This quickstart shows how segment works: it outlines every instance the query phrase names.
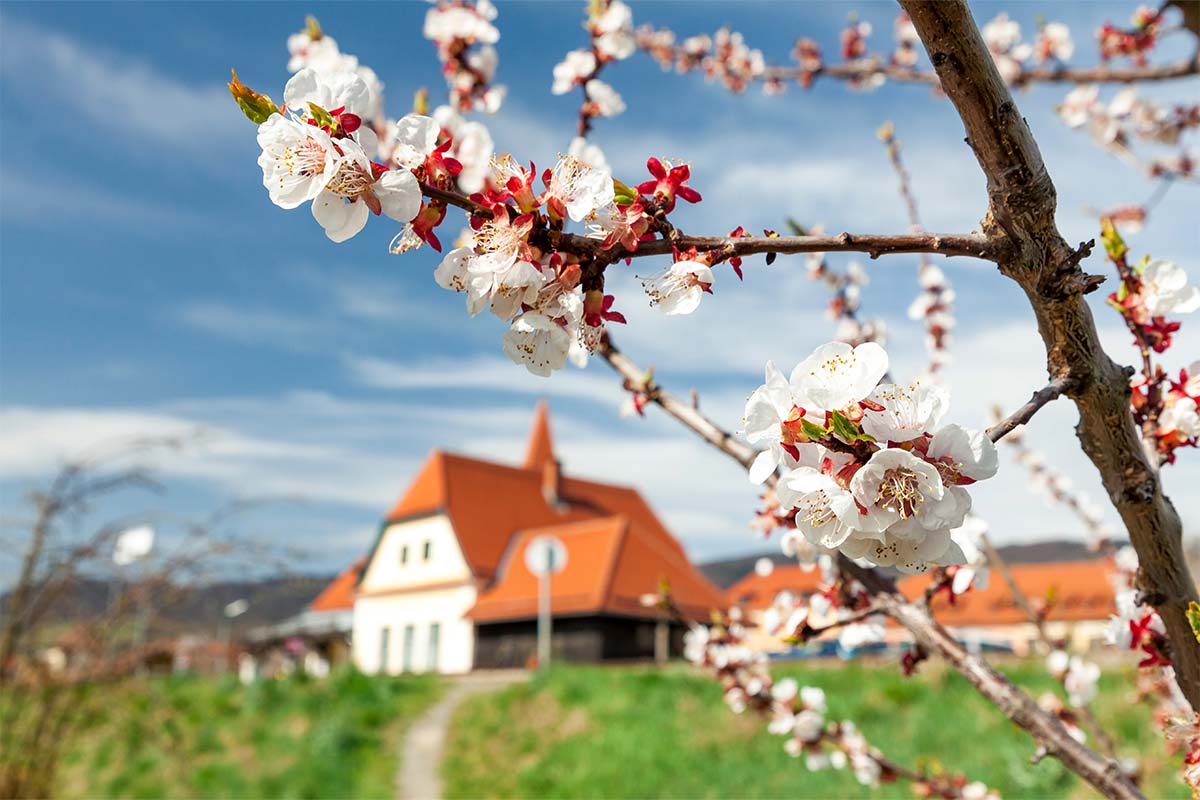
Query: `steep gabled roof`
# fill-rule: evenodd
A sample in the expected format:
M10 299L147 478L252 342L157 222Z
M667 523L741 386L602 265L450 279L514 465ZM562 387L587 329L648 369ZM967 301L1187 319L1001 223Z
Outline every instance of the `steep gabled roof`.
M1108 578L1111 568L1106 559L1092 559L1083 561L1031 564L1015 564L1010 567L1014 580L1030 600L1036 601L1052 594L1054 598L1048 620L1056 621L1103 620L1115 612L1114 597ZM1028 621L1026 616L1017 605L1002 577L992 570L986 589L973 589L960 597L950 606L942 593L934 600L933 609L940 623L953 626L980 626L1014 624ZM915 599L921 597L931 578L928 574L904 578L898 587L905 596Z
M486 579L493 576L512 535L518 530L622 514L634 521L664 546L686 561L683 548L666 529L640 494L634 489L565 477L561 481L557 506L550 506L542 492L542 475L540 469L523 469L435 450L429 456L408 490L387 515L387 523L427 513L442 512L448 515L456 533L466 561L475 575Z
M567 551L567 565L551 581L551 608L554 615L612 614L657 619L661 612L641 604L642 595L656 592L665 580L678 607L690 619L705 619L723 603L720 591L708 581L674 548L663 542L657 533L621 514L525 530L515 535L493 586L481 594L468 616L478 622L526 619L536 617L538 580L525 565L525 552L530 542L540 535L551 535L563 542Z
M366 556L359 558L348 568L341 573L316 596L309 606L309 611L344 611L352 609L354 604L354 591L361 573L367 562Z
M786 590L799 597L816 591L821 581L821 573L818 569L804 570L797 564L776 565L770 574L762 576L752 571L728 589L724 595L728 606L738 605L745 611L765 609L772 605L777 595Z
M545 464L556 459L550 426L548 405L544 400L539 402L537 406L526 449L526 453L522 466L526 469L541 470Z

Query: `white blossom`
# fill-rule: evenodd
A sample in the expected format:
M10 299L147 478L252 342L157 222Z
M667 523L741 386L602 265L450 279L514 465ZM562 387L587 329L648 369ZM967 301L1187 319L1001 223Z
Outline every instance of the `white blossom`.
M634 33L632 12L629 6L620 0L613 0L594 23L595 36L593 41L596 50L605 57L618 60L624 59L635 53L637 45Z
M1149 262L1141 273L1142 289L1141 295L1147 312L1152 316L1156 317L1174 313L1189 313L1200 307L1200 289L1188 284L1188 278L1185 270L1173 262L1159 259Z
M599 115L605 117L617 116L625 111L626 105L621 95L606 82L596 79L591 79L585 84L585 89L588 100L594 104Z
M257 136L262 152L258 160L263 172L263 181L273 203L285 209L295 208L317 196L332 175L337 154L330 138L322 129L302 123L280 114L273 114L259 126Z
M862 425L864 431L880 443L909 441L935 429L949 407L949 391L940 385L916 382L907 386L884 384L877 387L867 398L884 407L883 411L865 410Z
M561 62L553 68L553 85L551 91L554 95L564 94L589 78L596 70L596 58L591 50L570 50Z
M566 215L576 222L582 221L597 209L608 205L614 198L614 189L611 171L607 166L597 167L588 166L573 155L563 155L551 172L551 180L547 191L549 197L558 200L566 210Z
M839 342L831 342L818 348L792 371L790 381L793 393L801 407L823 410L840 410L867 397L887 371L888 357L884 349L874 342L868 342L855 347Z
M650 304L666 315L691 314L697 309L704 293L709 290L714 278L710 267L695 261L684 260L673 263L670 267L649 279L642 279L643 287L650 299Z
M1187 438L1200 437L1200 415L1197 408L1197 402L1189 396L1177 399L1162 412L1158 420L1160 431L1166 433L1177 431Z

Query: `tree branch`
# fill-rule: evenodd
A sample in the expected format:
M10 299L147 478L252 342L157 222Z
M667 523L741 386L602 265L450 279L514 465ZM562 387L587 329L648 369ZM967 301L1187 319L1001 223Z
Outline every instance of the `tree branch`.
M721 258L769 253L788 254L822 252L863 252L873 259L889 254L927 253L948 256L966 256L997 262L1006 255L1004 243L980 234L947 234L925 233L903 234L842 234L817 236L757 237L701 236L680 234L672 239L661 239L639 243L637 250L601 251L602 240L575 234L552 232L552 244L558 249L578 255L595 256L604 251L610 260L670 254L675 247L683 249L694 247L700 250L721 250ZM474 215L490 219L492 211L461 194L422 183L421 190L426 197L458 207Z
M1200 74L1200 53L1191 58L1167 64L1123 67L1100 65L1089 67L1039 67L1024 69L1013 83L1017 87L1037 83L1080 84L1103 83L1127 83L1180 79ZM881 75L892 81L938 86L939 82L938 72L934 71L893 65L872 58L840 64L824 65L811 72L800 66L768 67L759 79L770 81L798 81L808 77L860 81Z
M1083 449L1099 470L1104 486L1126 525L1140 561L1139 586L1162 617L1173 645L1173 661L1182 691L1195 709L1200 707L1200 650L1186 617L1187 603L1199 599L1182 551L1181 522L1145 456L1130 412L1130 390L1125 373L1102 349L1091 311L1080 293L1063 288L1062 280L1047 280L1075 255L1055 227L1056 192L1031 132L998 73L964 0L946 0L936 3L899 0L915 26L945 91L963 120L968 140L987 179L990 207L983 224L984 233L1004 238L1013 249L1000 262L1001 271L1019 283L1029 298L1046 348L1050 376L1073 381L1066 393L1076 402L1080 416L1077 432Z
M1118 765L1075 741L1058 719L1040 709L1028 695L995 670L983 659L970 653L934 620L926 608L911 603L898 592L893 581L876 570L862 567L839 555L839 566L864 585L873 596L873 605L907 629L918 643L930 651L939 653L985 697L1016 723L1032 735L1046 750L1108 797L1130 800L1143 797L1137 789L1121 772ZM727 432L687 403L676 398L652 380L646 381L646 372L625 356L606 337L596 351L632 387L644 393L648 399L747 469L757 456L757 451Z
M1067 391L1071 383L1070 379L1066 377L1059 377L1051 380L1048 385L1034 392L1030 400L1003 420L988 428L986 432L991 441L996 442L1019 426L1027 423L1043 406L1056 399Z

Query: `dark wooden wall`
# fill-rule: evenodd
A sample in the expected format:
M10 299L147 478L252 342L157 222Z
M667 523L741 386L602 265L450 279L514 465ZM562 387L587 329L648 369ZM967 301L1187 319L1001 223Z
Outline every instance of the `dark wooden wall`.
M552 659L571 662L592 663L610 660L653 659L655 622L628 618L591 616L554 619L552 632ZM536 620L475 624L475 669L525 667L531 662L537 651ZM672 624L670 652L674 656L682 652L682 628Z

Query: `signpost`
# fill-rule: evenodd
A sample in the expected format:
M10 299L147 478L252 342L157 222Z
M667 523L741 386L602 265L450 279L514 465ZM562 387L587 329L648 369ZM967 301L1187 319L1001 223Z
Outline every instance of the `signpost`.
M556 537L545 535L535 537L527 546L525 553L525 563L530 572L538 577L538 618L537 622L538 666L542 668L549 665L551 657L551 636L552 630L551 607L551 577L565 568L567 560L566 546Z

